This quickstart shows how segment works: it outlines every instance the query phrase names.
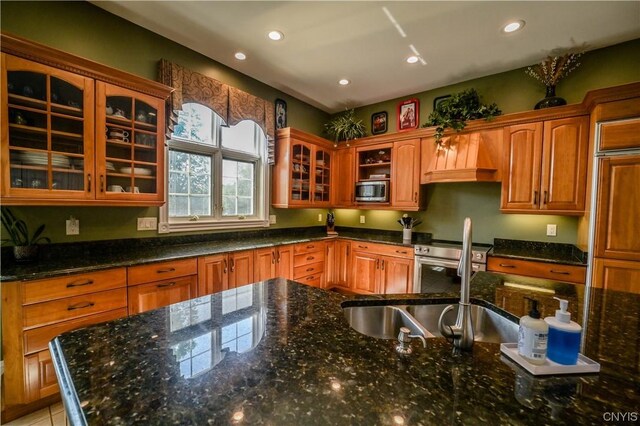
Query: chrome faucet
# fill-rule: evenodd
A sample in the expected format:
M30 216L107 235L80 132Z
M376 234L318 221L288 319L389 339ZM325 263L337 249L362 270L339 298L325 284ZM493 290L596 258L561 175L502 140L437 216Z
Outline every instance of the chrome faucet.
M471 313L471 306L469 302L472 252L471 246L472 232L471 218L465 218L464 222L462 255L458 267L458 274L461 278L461 294L457 316L455 325L444 325L444 316L450 311L454 309L454 305L447 306L440 315L438 325L440 332L444 337L453 339L454 346L459 349L466 350L471 350L474 342L474 334Z

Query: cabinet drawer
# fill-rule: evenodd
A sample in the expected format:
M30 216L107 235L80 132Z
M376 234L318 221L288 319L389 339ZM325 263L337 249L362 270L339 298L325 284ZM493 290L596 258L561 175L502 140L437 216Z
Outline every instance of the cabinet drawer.
M317 251L313 252L295 255L294 258L294 269L304 265L307 265L312 263L323 262L325 259L325 255L324 251Z
M325 246L325 242L310 242L308 243L302 243L294 245L294 255L305 253L309 253L324 250Z
M25 354L29 354L35 352L47 349L49 342L55 337L65 332L90 325L104 322L127 316L127 312L126 308L120 308L115 310L79 318L43 327L32 329L24 332L24 340Z
M118 288L126 286L126 268L115 269L84 274L73 275L55 278L32 281L23 283L23 304L29 304L41 302L45 302L57 299Z
M168 280L130 287L128 290L129 302L128 306L130 315L136 314L188 300L196 297L197 291L197 275L193 275L172 280Z
M294 280L310 275L316 274L320 274L324 272L324 268L325 262L320 262L316 263L310 264L294 267Z
M128 268L128 286L185 276L197 274L197 258L188 259L164 262L138 266Z
M102 312L110 311L127 306L127 292L126 288L118 289L67 298L25 306L23 309L23 319L25 328L31 328L51 324L58 322Z
M322 273L318 273L316 274L308 275L308 276L294 280L297 281L297 282L316 287L322 287L322 278L323 274Z
M542 278L581 284L585 284L586 272L586 267L571 265L566 265L550 263L531 261L494 257L488 257L487 270L491 272L498 272Z
M354 241L356 242L352 242L352 249L355 251L363 251L372 254L378 254L382 255L406 258L413 258L414 254L413 247L409 246L370 243Z

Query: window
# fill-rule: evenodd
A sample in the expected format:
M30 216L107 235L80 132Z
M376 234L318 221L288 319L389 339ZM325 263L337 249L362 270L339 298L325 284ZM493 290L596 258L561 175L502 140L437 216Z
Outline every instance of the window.
M227 126L218 115L208 108L198 104L184 104L172 136L168 143L167 202L160 212L160 232L268 226L268 167L266 163L266 138L262 129L252 121L245 120L234 126Z

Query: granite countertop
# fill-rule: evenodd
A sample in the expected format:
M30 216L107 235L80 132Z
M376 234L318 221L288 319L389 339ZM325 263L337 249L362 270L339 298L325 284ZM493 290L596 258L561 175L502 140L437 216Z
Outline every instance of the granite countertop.
M47 249L53 254L37 262L20 264L7 258L3 259L0 281L30 280L70 274L88 272L118 267L122 267L229 252L328 239L335 238L328 236L324 228L316 228L306 229L293 229L289 231L271 232L251 232L222 234L211 234L204 237L212 239L196 241L187 237L174 237L134 240L112 241L84 244L58 244ZM401 232L348 228L339 230L339 237L378 243L403 245ZM411 247L416 243L430 240L432 234L420 233L414 234L412 243L406 246Z
M533 241L525 241L494 238L494 247L487 253L491 256L516 259L540 261L551 263L582 266L586 266L588 262L588 255L575 246L570 244L549 243Z
M126 318L66 333L53 340L50 346L70 424L368 424L601 424L605 412L637 412L640 401L637 391L640 385L637 361L640 350L638 319L640 296L593 289L587 332L586 354L602 362L602 370L598 375L537 378L501 356L498 344L477 342L470 353L453 354L452 345L443 338L428 339L426 348L413 340L414 354L400 357L394 350L395 342L365 336L349 327L340 305L433 303L435 297L455 302L458 294L359 296L346 296L278 278L200 298ZM504 315L509 315L493 305L504 277L489 273L477 273L472 280L472 303L481 303ZM615 314L605 315L607 309L615 310ZM603 341L605 334L614 340Z

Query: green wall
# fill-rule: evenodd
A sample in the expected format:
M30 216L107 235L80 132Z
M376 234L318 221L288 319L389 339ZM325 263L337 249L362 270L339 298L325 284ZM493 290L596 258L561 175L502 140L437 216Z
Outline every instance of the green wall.
M0 25L2 30L148 78L155 79L157 62L161 57L171 60L266 99L282 98L288 102L288 119L291 126L316 134L321 134L322 126L330 116L322 111L180 45L84 2L21 2L1 1L0 6ZM424 219L417 231L432 232L436 238L459 240L463 218L469 215L474 219L474 241L491 243L494 237L576 243L577 218L539 215L504 215L499 212L500 184L462 183L428 185L428 206L425 211L408 213ZM42 223L47 225L47 234L56 242L159 236L154 232L136 232L136 218L144 216L157 216L158 208L45 207L14 207L13 211L33 228ZM417 96L421 103L421 122L425 121L435 97L474 87L481 93L486 102L496 102L505 113L529 110L544 96L544 87L518 69L412 95L357 109L357 113L369 127L371 113L383 110L389 111L390 132L395 131L395 114L397 101ZM557 94L572 103L580 102L588 90L640 80L640 39L587 53L582 57L582 65L569 78L558 85ZM362 210L336 210L337 225L399 230L396 220L403 212ZM272 209L271 213L277 216L276 228L313 226L318 225L318 213L325 215L324 209ZM80 220L81 233L77 236L64 236L65 220L72 215ZM558 237L546 238L546 223L558 223ZM366 224L359 224L360 214L365 216Z

